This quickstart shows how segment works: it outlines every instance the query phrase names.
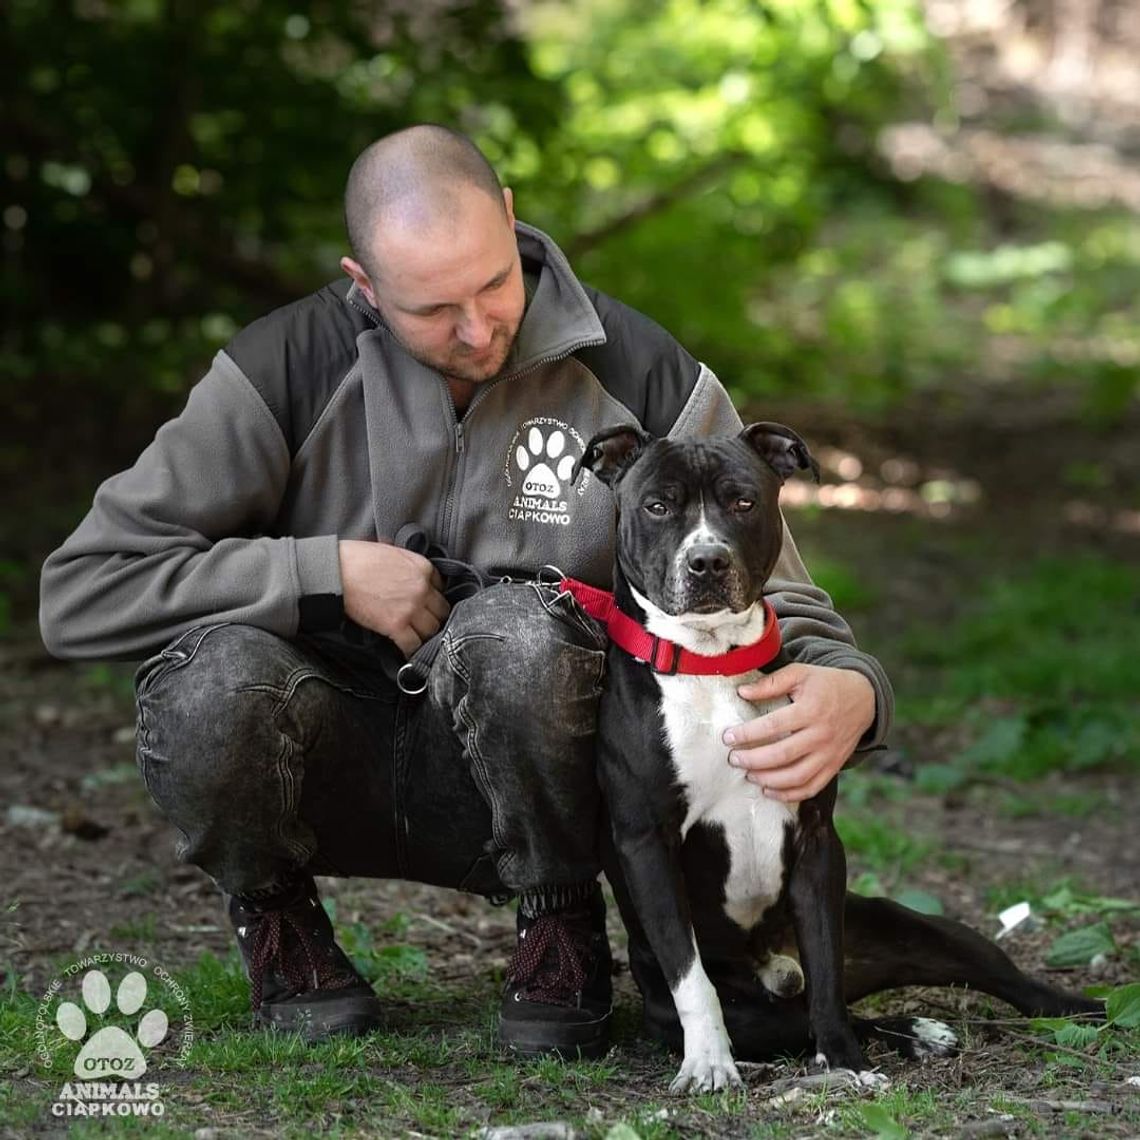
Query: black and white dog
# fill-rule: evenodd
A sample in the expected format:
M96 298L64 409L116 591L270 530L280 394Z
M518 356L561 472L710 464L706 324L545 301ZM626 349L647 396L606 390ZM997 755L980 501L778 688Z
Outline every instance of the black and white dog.
M728 763L723 731L763 712L737 695L738 685L787 663L773 613L762 596L779 554L783 535L778 499L781 482L798 470L819 470L802 439L783 425L759 422L728 438L693 443L654 439L635 427L614 427L592 438L580 463L613 489L618 518L613 598L575 582L567 585L610 630L612 640L599 724L599 773L610 816L615 859L607 869L631 936L631 963L652 1029L683 1049L683 1063L671 1091L718 1089L741 1082L732 1057L756 1059L814 1049L817 1062L830 1068L865 1069L860 1040L880 1035L910 1055L952 1051L957 1042L948 1027L926 1019L852 1020L847 1004L869 993L905 985L964 984L1006 1000L1027 1015L1100 1011L1100 1004L1053 989L1026 976L991 942L958 922L919 914L892 902L846 894L844 852L832 821L837 781L799 805L772 800ZM751 989L723 970L717 962L752 963Z

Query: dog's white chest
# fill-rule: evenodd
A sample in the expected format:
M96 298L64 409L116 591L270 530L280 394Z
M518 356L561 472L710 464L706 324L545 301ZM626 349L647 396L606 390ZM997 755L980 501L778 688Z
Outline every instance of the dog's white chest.
M784 878L783 851L786 828L796 817L796 806L766 798L758 786L746 780L744 772L727 764L728 748L721 739L725 730L788 703L784 699L764 705L755 705L737 696L737 687L760 674L732 677L680 675L656 677L661 689L661 712L673 765L685 792L688 808L682 830L683 836L698 821L721 825L728 848L730 865L725 890L725 911L745 929L754 925L778 895Z

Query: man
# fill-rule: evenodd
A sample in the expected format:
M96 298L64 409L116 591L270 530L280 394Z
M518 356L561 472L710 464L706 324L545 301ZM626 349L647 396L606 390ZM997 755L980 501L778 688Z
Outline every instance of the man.
M100 487L90 514L43 568L41 622L46 645L60 657L148 657L137 673L139 766L154 801L180 831L179 856L207 871L227 895L259 1023L321 1036L372 1029L382 1016L379 1001L337 946L313 885L313 874L411 878L519 901L517 949L509 967L500 1021L503 1041L521 1052L603 1053L607 1042L610 999L609 956L598 877L599 802L593 773L593 727L604 662L604 637L568 596L535 580L544 564L604 586L612 568L612 501L589 474L571 486L570 469L595 430L632 419L656 435L692 436L738 430L739 420L718 380L650 320L580 283L551 239L514 219L512 196L470 141L440 126L417 126L378 141L357 159L347 183L345 210L353 256L341 260L347 277L239 332L135 465ZM810 581L788 536L771 595L795 664L753 687L752 698L793 695L792 706L741 726L725 753L777 797L801 800L820 788L856 748L876 745L890 720L890 688L877 662L855 650L848 628ZM449 586L423 539L502 579L449 610ZM395 684L396 667L428 641L438 652L412 669L422 684Z

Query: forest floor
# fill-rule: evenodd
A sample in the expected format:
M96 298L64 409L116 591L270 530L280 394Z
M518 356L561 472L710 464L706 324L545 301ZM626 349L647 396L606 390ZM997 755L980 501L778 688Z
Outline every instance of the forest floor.
M451 1137L542 1121L563 1123L544 1135L585 1137L1140 1136L1140 1067L1137 1031L1031 1024L992 1001L955 990L908 992L877 1000L873 1008L927 1012L952 1024L965 1044L957 1057L914 1065L877 1051L871 1060L892 1083L886 1092L834 1086L773 1092L807 1071L799 1061L747 1068L745 1091L675 1100L664 1095L677 1060L639 1035L640 1002L629 978L620 923L610 908L618 996L614 1048L600 1063L514 1062L496 1049L493 1028L503 970L513 946L514 912L471 896L404 883L321 880L341 938L382 995L391 1024L367 1039L312 1047L249 1032L246 989L217 891L201 873L174 860L172 832L156 814L134 770L130 667L56 663L39 646L27 596L15 598L11 634L0 648L0 884L0 964L5 986L0 1026L0 1135L100 1134L105 1130L211 1137L312 1134ZM916 403L874 423L783 405L763 412L799 428L825 462L825 490L789 490L788 518L809 566L849 616L861 644L889 665L900 700L891 749L840 784L841 822L854 888L939 910L994 936L1003 907L1028 900L1035 917L1002 943L1019 965L1070 989L1140 982L1140 837L1133 806L1140 761L1135 647L1140 641L1140 423L1134 415L1109 429L1084 420L1064 402L1019 395L978 404ZM58 1005L48 987L75 962L98 952L138 955L151 975L151 999L179 1016L157 966L179 980L193 1013L194 1043L180 1063L174 1033L148 1054L165 1111L161 1120L80 1121L52 1114L77 1049L49 1023L37 1042L36 1016ZM70 974L59 997L79 1001L79 974ZM1106 683L1096 671L1103 659L1114 669ZM113 983L130 967L107 965Z

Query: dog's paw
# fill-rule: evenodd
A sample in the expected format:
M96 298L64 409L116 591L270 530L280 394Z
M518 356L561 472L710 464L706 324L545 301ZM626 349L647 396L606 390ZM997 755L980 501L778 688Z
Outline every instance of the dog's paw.
M686 1057L679 1072L669 1086L669 1092L674 1095L683 1095L687 1093L718 1091L732 1087L742 1087L743 1083L731 1056L703 1055L696 1057Z
M830 1071L845 1070L857 1072L865 1070L865 1060L857 1041L853 1036L837 1035L826 1042L820 1042L812 1064L820 1071Z

